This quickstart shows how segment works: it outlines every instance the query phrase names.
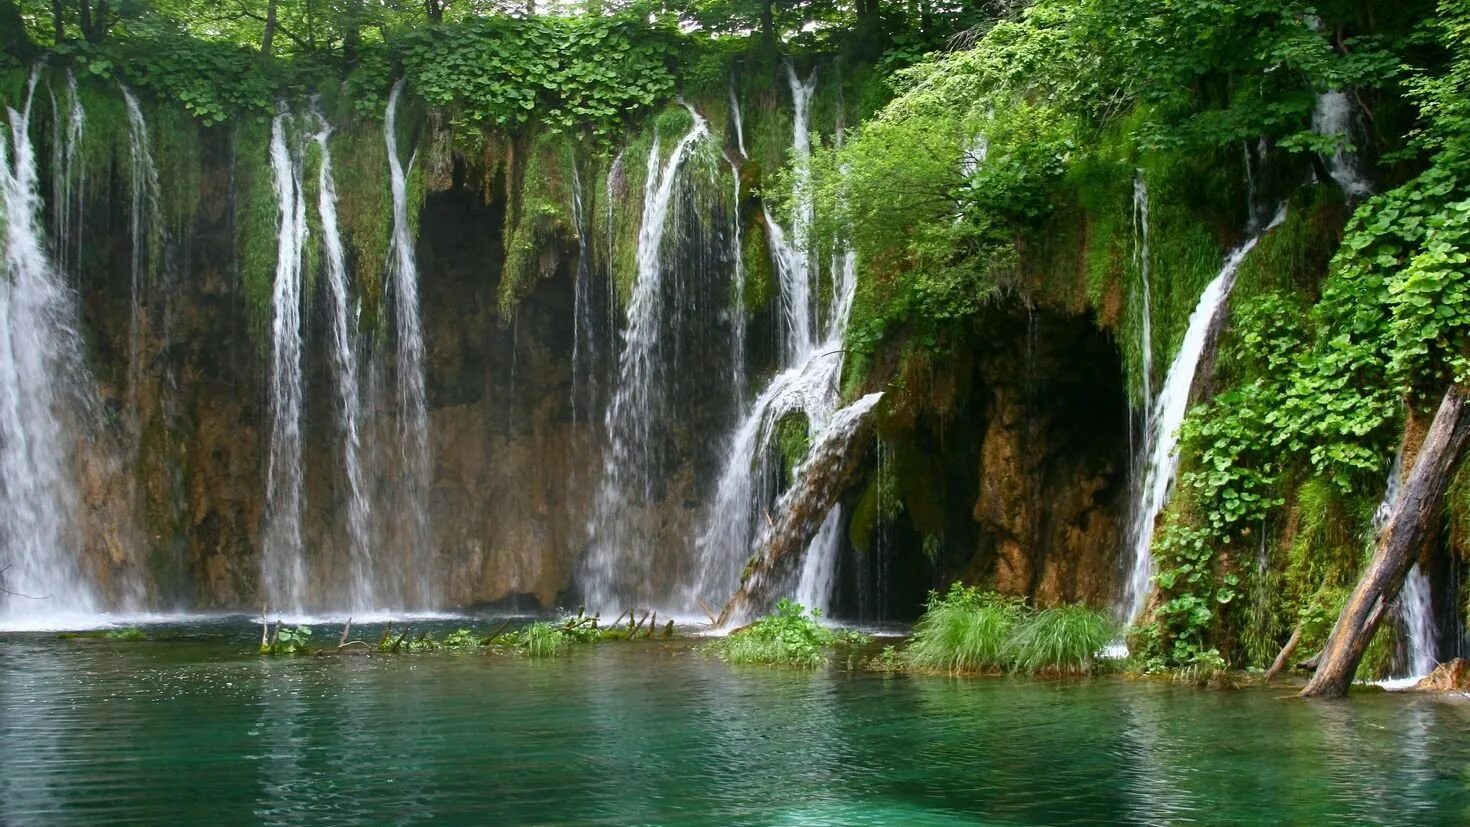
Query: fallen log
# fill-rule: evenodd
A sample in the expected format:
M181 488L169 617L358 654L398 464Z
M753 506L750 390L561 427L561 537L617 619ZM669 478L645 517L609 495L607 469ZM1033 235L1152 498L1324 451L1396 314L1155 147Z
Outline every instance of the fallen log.
M1373 557L1343 609L1326 643L1314 674L1299 694L1303 697L1345 697L1358 666L1377 629L1395 601L1412 564L1440 529L1444 496L1470 438L1470 412L1466 412L1467 390L1454 384L1445 393L1389 519L1376 542Z

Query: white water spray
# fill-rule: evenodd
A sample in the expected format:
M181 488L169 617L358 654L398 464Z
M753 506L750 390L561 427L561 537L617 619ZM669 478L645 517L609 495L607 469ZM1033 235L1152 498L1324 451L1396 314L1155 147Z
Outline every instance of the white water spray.
M129 353L127 391L127 420L135 446L140 442L142 397L141 386L145 372L142 363L142 329L143 297L146 287L145 281L154 270L162 239L162 224L159 210L160 180L152 154L147 123L136 97L128 87L120 86L128 117L131 197L129 216L131 247L130 272Z
M788 63L786 70L794 105L792 155L797 177L791 234L786 233L768 210L765 215L768 238L779 276L786 327L783 368L755 398L737 426L724 453L723 468L698 546L697 575L689 585L687 603L721 604L739 587L740 573L760 533L769 525L769 493L774 486L775 463L770 462L777 423L788 414L805 414L814 446L831 425L841 399L838 385L843 363L843 340L856 291L856 257L850 250L839 249L833 258L832 292L820 341L816 338L815 273L807 243L814 207L810 185L808 111L815 84L815 72L802 82ZM829 605L836 558L841 546L841 507L832 509L807 551L796 591L806 606L825 610ZM799 470L792 485L801 484Z

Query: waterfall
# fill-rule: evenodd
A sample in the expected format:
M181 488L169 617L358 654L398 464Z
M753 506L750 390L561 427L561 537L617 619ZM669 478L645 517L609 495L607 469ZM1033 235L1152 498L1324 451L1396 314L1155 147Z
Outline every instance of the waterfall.
M427 510L430 469L424 361L425 352L419 310L418 275L408 213L407 174L399 155L397 143L397 113L405 82L400 78L391 90L384 118L384 132L390 168L393 228L389 258L389 282L393 288L397 341L396 364L399 438L403 468L401 493L404 501L404 516L408 523L407 549L416 579L417 606L434 609L438 602L437 575Z
M794 108L791 156L797 179L791 232L788 236L767 209L765 215L768 238L779 275L785 328L784 366L746 409L727 444L714 500L697 543L698 562L686 602L719 605L740 586L740 573L763 526L768 525L769 493L774 486L775 465L770 462L776 425L786 415L800 413L808 418L808 433L819 436L828 428L839 405L843 340L856 291L856 256L849 250L839 249L833 258L832 293L820 342L813 335L815 313L812 258L807 247L814 206L810 188L808 110L815 85L815 72L802 82L788 63L786 71ZM824 516L828 525L817 533L806 554L796 592L809 607L825 609L829 603L836 557L842 543L840 506Z
M1338 143L1331 156L1327 157L1329 173L1350 201L1371 194L1371 185L1362 174L1355 155L1350 150L1350 139L1353 129L1353 116L1350 102L1346 93L1340 90L1330 90L1318 95L1312 117L1312 130L1321 136L1334 138Z
M86 118L74 73L69 68L66 73L67 104L63 123L63 110L53 102L52 205L55 265L59 271L73 279L80 276L81 232L84 186L84 167L78 164Z
M787 336L784 341L786 364L794 364L809 352L815 344L812 333L816 308L812 288L812 258L808 243L814 208L811 190L809 110L816 83L815 69L804 82L799 79L792 64L786 63L784 67L793 101L793 137L791 150L794 207L789 235L765 208L767 232L780 283Z
M1405 633L1404 643L1407 656L1406 673L1384 683L1392 686L1411 685L1430 673L1437 665L1438 640L1433 617L1429 579L1416 560L1404 581L1397 602L1398 614ZM1375 512L1372 523L1375 543L1391 518L1402 488L1403 464L1402 446L1391 462L1383 498Z
M273 119L270 152L278 217L277 261L273 285L269 397L272 423L268 458L266 525L261 567L267 605L274 611L302 612L305 604L307 586L301 522L303 509L302 422L304 387L302 360L303 255L307 234L305 197L302 188L300 159L291 152L286 138L291 115L283 111Z
M1428 675L1437 665L1438 640L1433 615L1429 579L1417 561L1405 579L1398 602L1402 619L1405 627L1410 676L1421 677Z
M129 132L129 176L131 187L129 226L131 245L130 273L129 354L127 381L127 419L135 447L140 444L141 384L146 373L142 363L142 299L146 280L153 271L162 238L162 224L158 206L160 191L159 175L151 151L149 133L145 118L136 97L128 87L120 86L127 112Z
M743 223L741 207L741 179L739 166L732 161L731 166L733 185L731 212L732 224L729 253L733 267L732 277L733 285L731 337L731 380L737 409L743 409L745 400L747 324L745 302L745 274L743 248Z
M374 573L370 529L371 513L363 463L361 442L363 406L359 385L355 324L356 308L349 297L346 257L338 223L337 198L329 142L331 127L313 104L313 113L321 129L312 137L320 152L317 207L323 239L323 252L329 295L332 359L337 381L338 425L342 443L344 473L347 483L347 536L349 552L348 608L358 612L380 608Z
M1134 253L1135 266L1139 273L1140 329L1139 339L1140 355L1140 401L1146 409L1153 397L1151 384L1153 367L1151 318L1150 253L1149 204L1147 187L1141 171L1135 175L1133 191L1133 221L1135 242Z
M1168 499L1177 467L1178 430L1187 412L1189 398L1200 360L1231 290L1239 267L1262 236L1257 233L1229 254L1217 276L1206 286L1189 318L1185 335L1167 373L1164 384L1153 404L1146 424L1143 451L1146 462L1143 474L1134 483L1130 508L1131 565L1121 605L1124 622L1134 620L1144 607L1154 569L1151 548L1155 521ZM1272 229L1285 219L1283 208L1265 230Z
M780 591L788 588L790 574L800 565L794 591L798 603L826 612L835 580L836 554L826 552L839 547L843 523L837 501L861 465L861 454L853 449L883 393L867 394L850 405L832 412L815 436L809 452L795 471L793 483L780 497L773 511L778 516L761 529L749 574L721 613L720 625L747 619L755 612L766 610Z
M661 159L661 143L656 133L648 155L643 208L636 255L635 281L629 303L616 384L605 417L607 438L602 477L589 530L592 542L582 583L589 609L611 609L619 599L647 599L646 593L629 594L619 588L619 580L646 584L652 538L629 523L628 509L655 502L660 453L655 434L659 412L664 409L659 396L667 369L658 344L665 312L663 296L665 269L662 260L665 233L675 199L680 169L697 144L709 135L706 121L690 107L693 123L666 159Z
M80 562L71 528L78 503L68 425L87 424L86 395L89 384L84 366L75 299L49 258L42 228L36 153L29 132L37 75L32 73L23 110L6 107L11 141L0 140L0 253L4 253L0 279L0 571L0 584L14 594L0 593L0 618L33 618L38 615L90 614L99 609L99 597Z
M579 402L585 410L590 410L597 397L597 384L595 370L597 362L596 341L596 330L592 312L591 254L589 244L591 236L587 220L584 191L575 157L571 159L572 205L574 228L577 235L578 259L574 285L574 331L572 357L571 409L573 422L580 423Z
M737 94L735 82L732 75L728 88L730 108L733 125L736 134L737 148L741 158L747 158L748 154L745 147L744 139L743 118ZM737 185L739 179L737 174Z

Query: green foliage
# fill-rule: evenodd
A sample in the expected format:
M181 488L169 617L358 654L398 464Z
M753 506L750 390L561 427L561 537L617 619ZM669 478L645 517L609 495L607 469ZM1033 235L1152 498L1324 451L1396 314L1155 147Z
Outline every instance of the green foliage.
M915 626L913 636L904 652L905 659L911 668L954 673L971 673L1002 669L1008 664L1007 646L1017 626L1024 619L1025 609L1022 599L1005 596L955 583L944 596L931 592L925 613Z
M135 627L131 627L123 629L116 629L108 630L103 634L103 638L109 640L134 641L143 640L147 640L147 634L142 630Z
M1019 624L1007 643L1004 654L1011 668L1017 671L1035 674L1089 674L1099 667L1097 656L1107 644L1116 639L1119 629L1105 615L1085 606L1072 604L1058 606L1037 612Z
M674 33L623 19L598 17L556 18L537 15L526 18L488 17L470 19L454 26L419 29L407 34L398 45L404 66L417 92L431 105L452 110L456 129L514 128L535 119L554 129L588 129L597 136L610 137L625 119L649 109L672 93L675 84L668 63L674 49Z
M561 248L575 241L576 233L571 214L570 166L575 160L570 145L550 134L537 136L529 150L529 160L520 176L521 187L516 206L507 214L506 256L498 294L499 308L502 318L508 318L516 305L530 290L536 281L551 277L559 261Z
M754 664L814 668L828 665L833 649L841 645L858 645L866 642L866 638L857 632L841 633L822 626L816 621L820 613L814 609L809 615L806 608L785 597L777 603L775 614L761 619L709 645L708 649L729 664Z
M260 654L273 656L305 654L309 651L308 647L312 636L312 628L305 626L298 626L293 628L280 625L275 630L268 641L262 643L259 650Z

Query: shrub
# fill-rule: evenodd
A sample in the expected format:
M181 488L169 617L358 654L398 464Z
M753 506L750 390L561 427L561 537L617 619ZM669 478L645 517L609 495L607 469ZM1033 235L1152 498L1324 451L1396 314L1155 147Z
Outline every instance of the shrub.
M1005 648L1006 660L1011 668L1020 672L1054 674L1089 674L1097 669L1097 654L1119 634L1116 625L1102 614L1083 605L1061 605L1037 613L1027 618L1016 628Z
M777 605L775 614L761 619L710 645L709 649L727 663L778 665L811 668L823 666L829 662L831 650L840 645L858 645L866 641L866 636L853 632L844 633L825 628L817 623L818 610L807 611L803 606L789 599L781 599Z

